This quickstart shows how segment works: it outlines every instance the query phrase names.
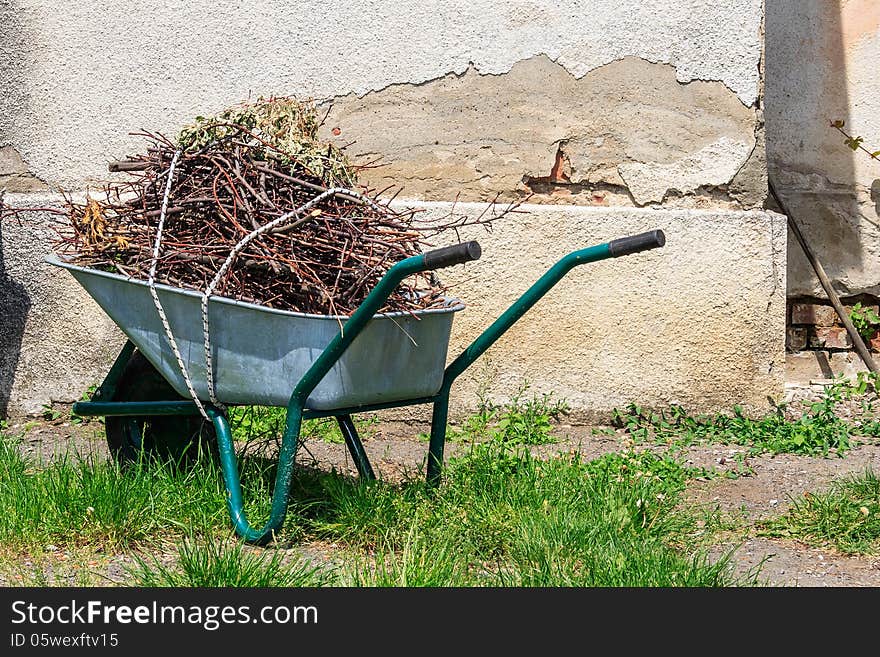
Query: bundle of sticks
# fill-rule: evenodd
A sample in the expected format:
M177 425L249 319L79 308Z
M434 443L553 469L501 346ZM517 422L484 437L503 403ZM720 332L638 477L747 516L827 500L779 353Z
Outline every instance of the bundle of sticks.
M203 292L237 244L254 231L308 204L308 208L249 242L231 262L214 293L274 308L325 315L349 316L393 264L430 248L429 239L444 232L475 224L490 228L492 221L516 209L518 202L499 208L493 200L478 217L449 215L429 222L420 221L416 210L398 211L391 208L388 190L374 190L358 184L359 166L352 164L339 148L319 141L317 111L313 103L284 96L238 105L210 118L199 117L172 141L157 133L136 133L147 140L145 152L111 164L111 171L124 172L125 179L105 184L100 200L90 196L79 202L66 195L68 229L60 233L55 250L82 266L115 271L137 279L146 279L153 263L159 218L163 217L162 239L155 271L155 282ZM443 305L447 291L433 273L406 279L390 298L381 312L410 311ZM352 190L327 196L328 188Z

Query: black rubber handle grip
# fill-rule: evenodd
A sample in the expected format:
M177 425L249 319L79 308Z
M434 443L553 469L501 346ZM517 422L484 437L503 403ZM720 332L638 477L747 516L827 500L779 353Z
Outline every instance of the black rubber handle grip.
M481 256L481 247L475 240L437 249L427 252L423 256L426 270L434 270L479 259Z
M615 257L632 254L651 249L661 247L665 245L665 235L662 230L658 229L631 236L620 238L613 240L609 243L609 250L611 257Z

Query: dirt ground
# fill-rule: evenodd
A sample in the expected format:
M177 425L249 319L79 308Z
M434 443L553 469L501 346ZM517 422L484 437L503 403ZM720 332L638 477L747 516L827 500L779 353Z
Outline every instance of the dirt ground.
M734 561L739 572L746 573L760 566L758 580L772 586L801 587L880 587L880 556L846 556L829 549L817 549L793 540L772 539L756 536L755 521L782 514L791 503L806 492L823 490L835 478L869 469L880 473L880 441L859 445L841 457L807 457L787 454L744 458L744 448L716 445L688 449L686 456L689 465L742 472L737 478L718 478L692 482L686 492L685 503L719 509L738 526L711 549L715 557L734 548ZM362 439L378 477L391 479L422 470L427 451L427 442L417 434L428 430L427 426L397 422L382 421L369 427ZM76 425L62 419L51 422L40 419L27 419L29 424L22 447L25 453L46 458L73 448L81 452L106 456L102 427L98 422ZM534 448L537 453L547 455L576 450L589 458L626 447L626 438L621 432L596 434L595 427L560 424L554 429L559 442ZM298 461L302 464L357 473L344 445L311 438L300 451ZM131 560L127 555L103 555L88 564L93 573L97 567L108 583L125 583L124 570ZM454 455L463 446L448 442L446 456ZM23 428L23 420L9 426L13 433ZM0 586L13 583L0 577Z

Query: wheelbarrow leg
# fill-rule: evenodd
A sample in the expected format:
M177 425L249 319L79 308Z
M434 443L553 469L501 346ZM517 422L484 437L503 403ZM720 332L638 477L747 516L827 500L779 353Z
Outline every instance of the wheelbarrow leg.
M351 415L345 414L346 415L335 416L341 432L361 478L375 481L376 477L352 419Z
M219 410L209 404L205 407L212 419L217 437L222 471L227 492L227 504L233 524L238 534L248 542L262 544L271 540L278 529L282 526L288 507L288 499L301 427L301 409L292 404L288 408L287 418L278 459L278 463L269 519L261 529L257 529L250 525L245 515L240 476L234 444L228 420Z
M440 482L443 463L448 415L448 408L449 392L447 387L435 399L433 407L431 430L427 464L426 481L429 486L437 486Z
M113 400L115 394L117 385L125 369L135 350L135 345L129 340L127 340L103 381L93 394L91 400L96 402Z

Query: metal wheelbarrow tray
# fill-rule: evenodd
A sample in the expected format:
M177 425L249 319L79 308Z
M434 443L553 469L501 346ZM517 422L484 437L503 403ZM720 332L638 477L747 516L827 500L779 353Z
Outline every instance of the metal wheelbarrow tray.
M469 242L406 258L392 266L348 319L290 313L214 297L208 303L212 345L218 405L189 399L145 284L120 276L79 268L51 257L49 261L70 271L130 338L91 400L74 403L73 412L83 416L103 416L111 450L120 462L159 452L159 447L202 441L207 433L216 444L227 493L227 505L235 531L248 542L263 543L271 540L283 523L289 503L290 486L303 418L335 417L361 478L376 478L351 418L356 413L417 404L433 404L425 478L430 485L439 484L446 436L450 389L456 379L575 266L664 246L664 232L653 230L568 253L548 270L444 369L453 315L464 306L455 299L445 308L410 315L376 316L379 309L406 276L480 259L480 244ZM254 527L246 518L235 445L223 403L287 406L269 518L262 527ZM200 294L157 285L186 368L192 368L191 382L201 385L195 396L200 399L206 388ZM114 449L114 441L125 440L127 450Z
M225 404L287 406L292 389L349 318L284 311L221 297L211 297L209 303L210 337L217 400ZM375 316L308 396L305 407L319 411L434 396L441 387L454 313L465 308L457 299L448 299L445 308L390 313ZM180 396L188 397L187 386L166 337L145 281L72 264L52 255L46 261L69 271L73 276ZM200 293L159 284L155 285L198 398L208 401Z

